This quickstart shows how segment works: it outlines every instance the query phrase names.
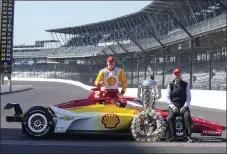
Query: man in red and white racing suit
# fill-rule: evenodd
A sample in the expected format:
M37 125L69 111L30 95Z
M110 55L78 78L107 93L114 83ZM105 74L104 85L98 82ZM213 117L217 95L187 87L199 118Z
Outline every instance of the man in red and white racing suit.
M95 85L98 86L98 87L103 85L104 87L105 97L115 98L117 97L121 98L125 92L128 84L127 79L126 77L123 69L116 67L115 66L115 58L112 56L111 56L107 58L107 67L101 70L100 70L95 82ZM123 83L122 84L122 89L120 93L118 89L119 87L119 82Z

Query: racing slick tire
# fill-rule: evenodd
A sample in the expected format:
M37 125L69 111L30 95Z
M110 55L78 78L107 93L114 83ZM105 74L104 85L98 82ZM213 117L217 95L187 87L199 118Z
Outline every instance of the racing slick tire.
M133 138L137 141L161 141L164 137L165 139L166 130L168 125L162 115L154 110L150 108L146 109L137 114L133 119L131 123L131 133Z
M23 133L27 135L27 136L36 137L44 137L51 136L54 132L54 123L53 118L46 108L40 106L37 106L30 108L25 114L22 121L22 127Z

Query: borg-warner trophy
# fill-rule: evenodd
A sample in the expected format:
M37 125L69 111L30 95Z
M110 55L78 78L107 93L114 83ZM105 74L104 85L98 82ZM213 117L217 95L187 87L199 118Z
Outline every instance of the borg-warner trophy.
M150 108L154 109L156 105L155 100L162 98L161 97L161 90L159 86L157 85L156 81L155 81L151 79L148 79L142 82L138 88L137 98L138 97L141 101L142 99L143 105L144 103L144 108Z
M155 107L155 100L159 99L161 96L161 90L160 88L154 80L154 78L150 78L142 82L138 88L138 92L137 96L141 101L142 99L143 107L143 111L142 111L136 115L133 119L131 127L132 135L136 141L160 141L165 135L166 127L166 123L164 119L160 113L156 112Z

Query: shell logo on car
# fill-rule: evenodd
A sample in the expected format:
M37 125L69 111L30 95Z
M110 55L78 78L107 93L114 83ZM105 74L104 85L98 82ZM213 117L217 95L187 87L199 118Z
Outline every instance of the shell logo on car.
M102 124L104 124L105 128L110 128L108 129L116 128L120 123L120 119L118 115L114 114L105 114L102 118Z
M111 77L107 79L107 83L110 85L114 85L116 83L116 79L113 77Z

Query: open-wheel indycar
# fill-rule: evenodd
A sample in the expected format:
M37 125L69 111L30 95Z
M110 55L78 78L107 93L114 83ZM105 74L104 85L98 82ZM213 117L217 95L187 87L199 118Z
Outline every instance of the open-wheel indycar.
M168 131L168 126L165 127L165 120L168 115L168 111L159 109L151 110L148 113L150 114L148 118L153 121L150 122L139 118L139 117L147 115L144 109L141 101L136 98L123 96L123 98L107 98L103 97L104 92L98 88L94 88L88 98L76 100L48 107L36 106L32 107L23 113L19 103L7 103L4 109L10 109L14 108L15 113L14 116L6 116L6 122L21 122L22 128L22 134L35 137L41 137L51 135L58 133L65 133L69 132L100 133L129 133L137 140L146 135L152 136L156 131L156 138L157 137L166 138L169 136ZM203 119L192 117L193 125L192 129L193 133L201 133L201 136L221 136L222 132L227 128L223 125ZM183 136L184 131L181 119L177 116L176 129L178 137ZM158 127L162 133L157 132ZM151 134L146 133L144 132L150 132ZM142 130L148 130L143 132Z

